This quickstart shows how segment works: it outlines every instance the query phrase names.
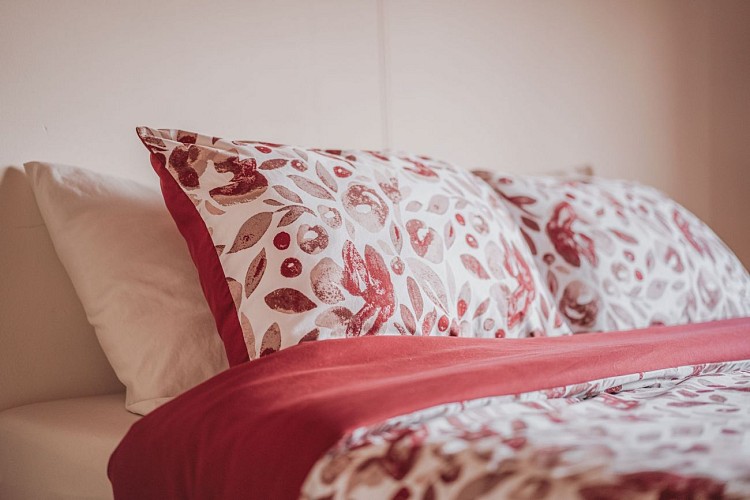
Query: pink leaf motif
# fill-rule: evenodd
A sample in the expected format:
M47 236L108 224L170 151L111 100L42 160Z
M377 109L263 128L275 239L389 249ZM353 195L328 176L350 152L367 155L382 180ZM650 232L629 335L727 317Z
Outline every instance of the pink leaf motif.
M285 210L288 212L278 221L277 227L283 227L289 225L293 223L300 217L305 213L314 214L313 211L303 206L290 206L279 210Z
M311 286L316 297L323 302L332 305L344 300L344 296L338 287L343 278L343 271L330 257L325 257L318 262L313 268L310 273Z
M449 199L446 195L438 194L432 197L429 201L427 211L438 214L444 214L447 210L449 206Z
M530 218L525 216L521 216L521 221L529 228L535 231L540 231L540 227L538 223Z
M255 343L256 342L254 332L249 320L244 313L240 313L240 323L243 336L248 354L250 359L255 359L257 355Z
M410 334L414 335L416 331L416 321L413 314L405 304L401 304L400 307L401 317L404 324L406 328Z
M637 244L638 240L634 237L624 232L614 229L610 229L610 233L611 232L620 239L625 242L631 244Z
M397 254L400 254L402 249L403 244L403 240L401 236L401 231L392 221L389 231L390 237Z
M266 252L263 248L260 253L254 258L250 265L246 274L245 283L245 296L248 297L254 292L261 280L266 269L267 263Z
M423 308L423 300L417 282L411 277L407 277L407 288L412 306L416 315L417 320L422 316Z
M319 334L319 329L316 328L307 333L299 340L298 344L300 344L304 342L314 341L318 340Z
M489 308L490 303L490 299L488 298L487 298L478 305L473 315L473 319L475 319L481 316L486 313Z
M226 280L231 296L232 296L236 311L239 310L242 299L242 285L237 281L230 277L227 277Z
M287 164L288 160L284 159L272 159L263 162L258 169L263 170L274 170L282 167Z
M259 357L263 357L272 354L280 350L281 346L281 334L279 325L277 323L273 323L264 334L261 345Z
M280 288L271 292L265 297L265 301L269 308L276 311L287 314L302 313L313 309L318 306L301 292L292 288Z
M261 212L256 214L246 221L240 228L232 246L228 253L234 253L251 247L257 243L266 232L270 225L272 218L272 212Z
M344 270L342 285L351 294L362 298L365 302L359 311L354 314L347 328L347 336L373 335L380 331L383 325L395 312L395 295L388 268L380 254L370 245L365 246L364 259L359 253L351 241L347 241L343 250ZM373 321L371 326L363 333L365 322Z
M533 240L532 239L523 228L519 228L522 235L524 239L532 254L533 255L537 255L537 249L535 244Z
M468 254L461 254L460 258L465 268L478 278L483 280L491 278L486 271L478 259Z
M288 176L300 189L317 198L329 200L334 200L333 196L322 186L303 177L296 175L290 175Z
M338 187L336 181L320 162L316 162L316 173L318 177L326 187L328 187L331 191L336 192L338 191Z
M436 321L437 317L437 312L434 308L432 311L425 316L422 326L422 336L429 336L432 331Z
M428 266L418 259L408 257L407 262L413 272L420 287L429 298L445 312L448 312L448 300L445 286L439 276Z
M304 202L298 195L289 189L284 186L276 185L272 187L280 195L291 202L300 204Z

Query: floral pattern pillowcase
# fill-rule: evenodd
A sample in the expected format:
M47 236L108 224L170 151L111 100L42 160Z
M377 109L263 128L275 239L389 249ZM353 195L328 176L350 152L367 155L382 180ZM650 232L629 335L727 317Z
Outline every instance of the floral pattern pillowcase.
M512 176L482 171L474 172L488 182L502 198L518 224L560 310L574 332L619 330L644 327L654 324L678 324L716 320L750 315L750 277L736 256L700 219L656 189L630 182L589 177L576 178Z
M231 364L269 354L303 341L366 335L444 335L482 337L519 337L570 334L555 307L519 231L497 195L489 187L461 168L423 157L359 151L312 150L267 143L225 140L182 131L139 128L137 132L151 153L152 164L160 176L166 203L187 241Z

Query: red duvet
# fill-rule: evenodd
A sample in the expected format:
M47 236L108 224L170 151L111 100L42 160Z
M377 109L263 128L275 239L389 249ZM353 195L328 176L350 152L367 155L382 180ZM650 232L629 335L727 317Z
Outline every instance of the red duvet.
M448 403L523 394L627 376L687 366L692 376L704 373L707 365L717 372L750 368L736 362L750 359L750 318L694 325L556 338L490 340L434 337L367 337L306 343L226 371L151 413L135 424L113 454L108 468L116 499L183 498L299 498L305 482L331 486L335 479L323 465L340 456L342 439L349 440L349 451L368 448L362 444L352 447L351 431L379 424L398 416ZM508 476L495 471L490 480L485 473L479 482L467 482L451 496L469 498L499 486ZM394 485L405 484L416 459L410 453L406 470L384 469ZM581 399L597 399L611 406L621 403L607 399L615 388L597 395L589 389ZM367 469L369 482L373 477L369 458L352 475L360 487ZM424 444L424 427L407 431L410 442ZM393 496L406 499L413 491L398 485ZM435 496L435 484L426 485L420 494L424 497ZM730 388L739 395L750 391L750 385ZM739 411L747 415L750 411L741 400ZM428 477L425 459L419 477ZM696 402L678 408L701 408ZM383 446L390 451L393 443L385 439ZM545 397L556 397L554 390L545 392ZM493 434L484 427L483 439ZM558 394L568 398L567 388ZM740 468L737 475L750 473Z

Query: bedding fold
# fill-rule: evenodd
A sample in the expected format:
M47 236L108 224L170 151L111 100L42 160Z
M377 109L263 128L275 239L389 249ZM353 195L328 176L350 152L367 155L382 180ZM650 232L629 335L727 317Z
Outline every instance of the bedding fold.
M298 498L304 480L318 459L350 431L411 412L449 403L550 389L607 378L678 367L750 360L750 318L698 324L553 338L515 339L475 339L436 337L366 337L305 343L226 371L167 404L136 423L112 455L108 471L116 498Z

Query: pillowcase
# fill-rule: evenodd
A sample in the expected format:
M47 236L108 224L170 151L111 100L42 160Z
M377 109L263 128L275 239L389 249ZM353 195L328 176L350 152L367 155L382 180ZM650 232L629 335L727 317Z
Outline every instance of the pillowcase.
M493 190L463 169L423 157L359 151L313 150L267 143L225 140L182 131L138 128L138 134L151 153L152 165L160 177L165 201L191 251L232 365L308 340L380 334L518 337L569 334L553 304L514 223Z
M144 414L226 368L227 362L210 312L201 293L198 278L186 248L168 213L158 190L142 186L134 182L98 174L77 168L41 163L27 163L25 167L39 207L59 257L68 273L101 345L116 374L126 387L126 407L133 413Z
M575 332L617 330L644 327L655 324L669 325L716 320L750 315L750 277L736 256L700 219L656 189L630 182L592 177L573 178L516 176L477 171L478 175L489 183L503 199L517 223L564 317Z

